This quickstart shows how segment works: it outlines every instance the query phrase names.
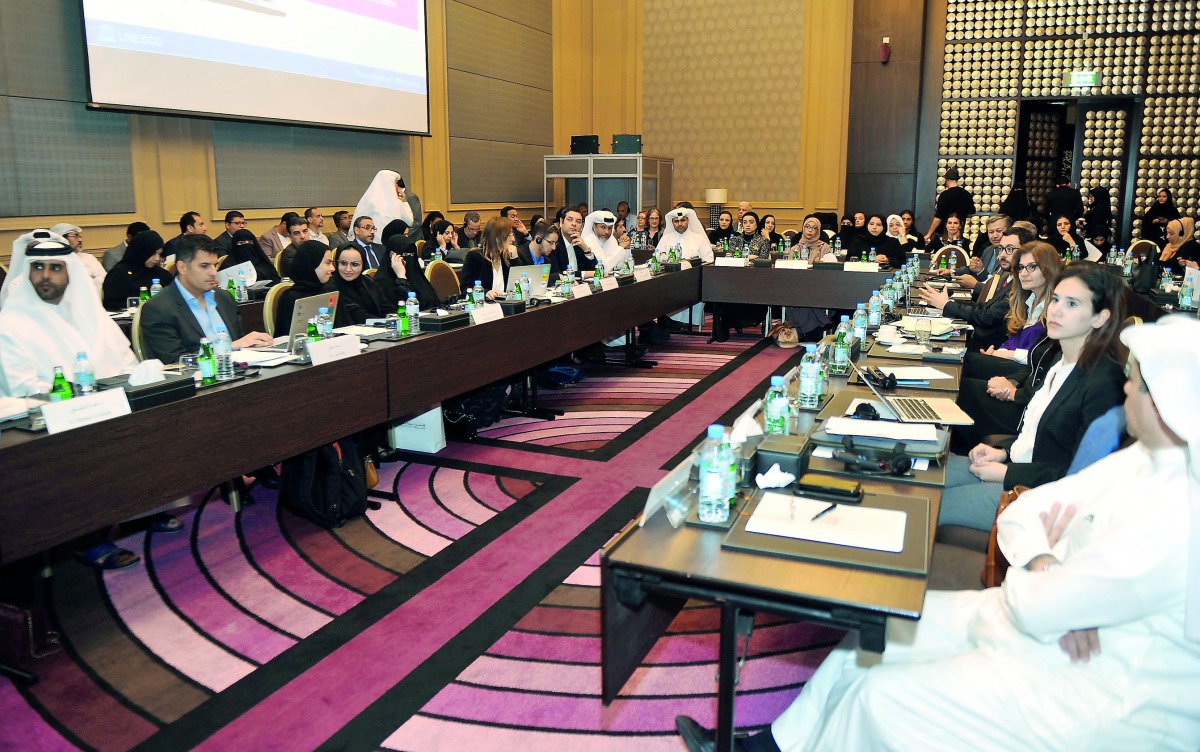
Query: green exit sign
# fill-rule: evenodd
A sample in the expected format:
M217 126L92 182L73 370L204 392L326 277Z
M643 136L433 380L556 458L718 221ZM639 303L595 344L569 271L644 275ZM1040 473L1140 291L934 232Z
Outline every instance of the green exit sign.
M1100 85L1100 76L1098 72L1093 70L1076 70L1068 72L1067 79L1067 85L1071 88L1093 88Z

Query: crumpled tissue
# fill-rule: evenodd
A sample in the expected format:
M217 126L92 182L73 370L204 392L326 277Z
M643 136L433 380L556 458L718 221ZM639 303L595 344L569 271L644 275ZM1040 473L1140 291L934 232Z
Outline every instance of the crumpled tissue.
M756 483L760 489L784 487L795 481L796 477L794 474L782 471L779 464L775 463L766 473L760 473L756 475Z
M140 386L165 380L164 370L164 365L159 359L149 359L140 363L137 367L129 376L129 384L132 386Z

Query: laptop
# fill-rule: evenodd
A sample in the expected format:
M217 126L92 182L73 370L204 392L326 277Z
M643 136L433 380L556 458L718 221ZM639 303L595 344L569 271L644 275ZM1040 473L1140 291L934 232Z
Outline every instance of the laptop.
M975 421L950 398L930 398L897 396L885 397L852 360L851 365L861 381L867 386L881 404L889 410L899 423L935 423L947 425L973 425Z
M339 293L334 291L299 299L295 302L288 336L274 337L274 346L279 347L285 347L290 350L296 338L306 337L308 321L318 315L320 307L329 307L331 317L335 317Z
M508 281L506 289L506 295L511 296L514 292L523 272L527 274L531 282L530 297L545 297L550 279L550 264L540 264L538 265L524 265L511 267L508 274Z

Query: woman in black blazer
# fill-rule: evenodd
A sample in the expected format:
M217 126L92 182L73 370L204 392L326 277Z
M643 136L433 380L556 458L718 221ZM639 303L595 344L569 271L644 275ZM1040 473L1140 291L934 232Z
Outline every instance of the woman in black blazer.
M1001 492L1019 486L1038 486L1064 477L1091 422L1123 402L1124 359L1118 337L1123 320L1123 281L1093 262L1076 262L1065 268L1058 277L1047 310L1047 336L1058 343L1057 351L1042 360L1041 384L1025 409L1020 433L994 447L979 443L967 456L950 455L938 524L956 524L988 531L992 527Z
M488 220L481 233L479 250L470 250L466 255L460 277L463 295L469 294L478 280L489 300L504 294L508 280L509 264L516 255L515 241L512 232L512 221L504 217L494 217Z

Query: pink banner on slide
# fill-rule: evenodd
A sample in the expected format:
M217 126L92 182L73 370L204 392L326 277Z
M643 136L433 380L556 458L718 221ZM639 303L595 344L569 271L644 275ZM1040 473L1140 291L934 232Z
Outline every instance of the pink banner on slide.
M423 0L310 0L315 3L350 13L414 29L418 28L419 13L417 4Z

